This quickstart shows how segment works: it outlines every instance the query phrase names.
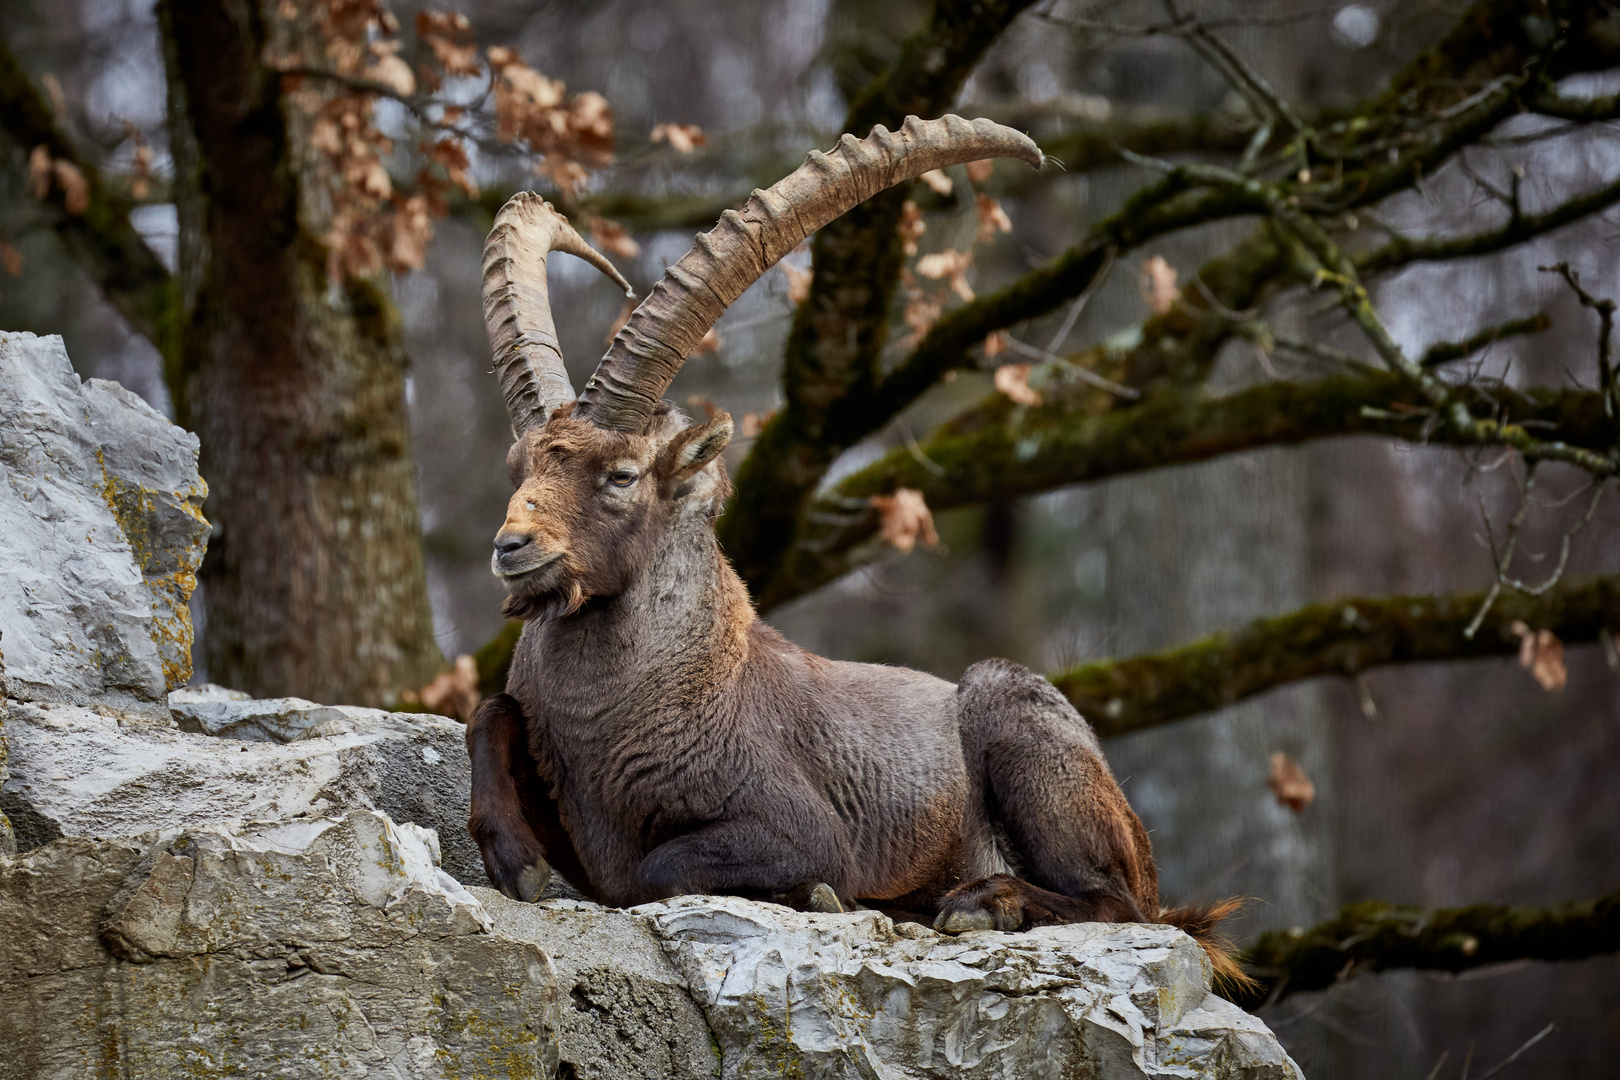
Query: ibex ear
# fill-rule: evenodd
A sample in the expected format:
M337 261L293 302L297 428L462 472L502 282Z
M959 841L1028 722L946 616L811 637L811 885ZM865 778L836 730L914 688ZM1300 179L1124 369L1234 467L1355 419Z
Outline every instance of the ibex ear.
M506 454L505 465L507 474L510 482L514 489L520 486L525 478L528 456L528 440L520 436L511 446Z
M720 454L733 436L733 421L728 413L721 412L713 419L702 425L686 429L678 434L661 456L660 471L665 473L668 484L678 485L701 470Z

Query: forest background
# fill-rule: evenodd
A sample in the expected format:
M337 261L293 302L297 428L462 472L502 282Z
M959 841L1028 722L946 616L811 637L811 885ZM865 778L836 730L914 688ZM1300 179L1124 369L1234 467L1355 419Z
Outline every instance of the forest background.
M1239 931L1268 990L1257 1006L1311 1077L1607 1075L1620 1045L1620 652L1620 493L1610 298L1619 296L1620 15L1612 3L1245 0L861 4L850 0L460 3L465 19L366 0L19 0L0 14L0 327L62 334L82 375L117 379L201 435L215 531L195 608L198 674L266 694L384 703L414 692L452 711L499 682L503 625L487 552L505 505L507 427L479 312L479 249L493 212L510 192L534 185L584 225L642 293L720 212L837 138L914 111L984 116L1028 130L1062 166L951 170L852 213L748 291L671 391L689 410L728 409L742 430L728 457L740 493L718 530L773 625L825 656L908 664L951 678L981 657L1004 654L1052 675L1102 731L1115 773L1152 832L1168 898L1256 897ZM590 268L557 257L550 275L562 342L579 386L624 311Z

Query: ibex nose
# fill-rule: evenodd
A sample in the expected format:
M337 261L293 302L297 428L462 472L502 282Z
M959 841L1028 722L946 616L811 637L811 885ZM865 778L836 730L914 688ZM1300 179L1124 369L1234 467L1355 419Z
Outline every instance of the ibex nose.
M495 536L494 545L497 554L503 556L516 551L528 545L533 539L530 535L504 531L504 530Z

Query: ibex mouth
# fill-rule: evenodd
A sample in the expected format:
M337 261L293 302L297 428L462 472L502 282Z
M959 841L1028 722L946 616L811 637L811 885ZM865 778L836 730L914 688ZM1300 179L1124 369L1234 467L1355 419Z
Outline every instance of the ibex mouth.
M552 551L541 553L534 553L525 548L505 556L498 552L492 555L491 569L494 575L509 585L554 565L563 555L563 551Z

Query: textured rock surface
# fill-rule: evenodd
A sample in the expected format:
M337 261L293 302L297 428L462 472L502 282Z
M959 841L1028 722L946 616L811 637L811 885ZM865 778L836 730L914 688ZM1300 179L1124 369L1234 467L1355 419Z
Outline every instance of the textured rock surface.
M6 735L7 691L7 683L4 671L4 652L0 649L0 790L2 790L9 775L9 743ZM10 821L0 805L0 856L15 855L17 850L16 838Z
M487 916L471 895L432 865L432 835L358 810L333 820L167 831L116 841L62 840L14 860L0 859L0 984L7 986L0 1022L0 1078L233 1076L352 1077L550 1077L556 1074L557 983L545 954L535 946L489 933Z
M497 933L536 944L551 958L557 974L560 1006L559 1055L565 1074L585 1080L637 1077L649 1080L682 1080L719 1076L721 1061L706 1020L663 948L652 921L643 915L563 899L538 905L512 901L492 889L471 889L483 904Z
M234 821L315 817L352 808L376 809L438 832L446 869L463 883L487 884L477 850L466 831L470 779L461 725L432 714L398 714L348 707L334 708L342 722L290 744L213 737L176 730L166 722L105 715L84 707L12 702L6 721L11 775L0 789L0 809L10 816L21 849L27 850L64 835L111 839L158 829Z
M196 472L197 441L117 385L95 381L81 385L58 338L0 332L0 538L0 618L11 694L18 699L112 706L127 712L162 715L166 692L189 679L191 628L186 606L208 533L199 508L206 489Z
M704 1011L722 1049L726 1080L756 1076L1018 1078L1232 1077L1285 1080L1299 1072L1261 1021L1208 992L1208 960L1190 937L1164 926L1082 924L1013 934L978 932L951 938L871 912L813 916L731 898L687 897L632 910L648 919Z

